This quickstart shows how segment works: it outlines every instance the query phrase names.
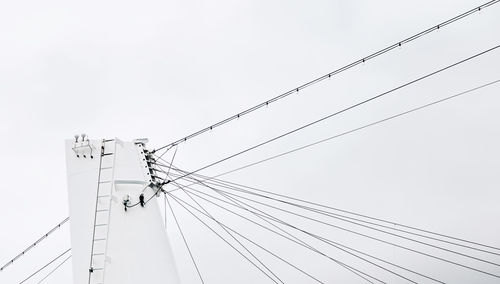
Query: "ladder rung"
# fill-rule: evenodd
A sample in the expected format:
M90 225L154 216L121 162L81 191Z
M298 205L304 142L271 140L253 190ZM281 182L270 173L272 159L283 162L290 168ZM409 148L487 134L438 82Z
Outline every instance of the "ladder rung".
M92 258L91 263L90 272L98 271L100 270L104 270L104 267L97 267L95 268L91 266L94 261L93 257L105 256L105 252L100 252L96 253L92 248L91 257ZM113 153L104 153L106 147L104 143L115 141L115 139L108 139L103 141L101 149L101 161L103 156L108 156L115 154ZM95 230L94 233L93 244L99 242L105 242L108 238L95 238ZM96 208L95 213L97 219L97 213L102 212L109 212L111 208L101 209ZM98 190L97 196L97 200L104 198L111 197L111 194L100 195ZM105 170L113 170L113 165L105 167L100 167L99 171L101 172ZM94 223L94 231L96 227L109 226L109 223L105 223L97 224ZM102 184L112 183L112 180L99 180L98 183L99 185ZM99 186L98 189L99 191Z

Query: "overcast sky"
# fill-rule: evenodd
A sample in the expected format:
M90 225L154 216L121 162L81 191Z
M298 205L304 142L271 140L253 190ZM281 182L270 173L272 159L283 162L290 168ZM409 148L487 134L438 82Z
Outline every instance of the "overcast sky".
M75 133L86 133L92 138L150 138L149 148L156 148L263 101L481 4L486 0L452 1L163 1L20 1L0 2L0 117L1 147L0 266L68 215L64 139L71 139ZM500 83L416 113L229 175L225 179L346 209L485 243L500 246L499 172L500 168ZM176 165L192 170L440 68L499 44L500 8L498 4L469 17L222 127L178 146ZM212 175L345 131L500 78L500 53L499 49L381 99L202 172ZM218 242L206 240L207 232L188 216L179 213L209 283L257 283L262 277ZM0 274L0 283L18 283L33 271L70 246L68 225ZM418 258L414 259L393 250L392 258L455 283L494 283L494 278ZM181 277L188 283L198 283L175 230L171 235ZM338 275L317 263L325 280L358 283L359 279L347 273ZM68 263L45 283L71 283L71 267ZM308 257L297 252L297 259ZM217 261L210 261L218 252Z

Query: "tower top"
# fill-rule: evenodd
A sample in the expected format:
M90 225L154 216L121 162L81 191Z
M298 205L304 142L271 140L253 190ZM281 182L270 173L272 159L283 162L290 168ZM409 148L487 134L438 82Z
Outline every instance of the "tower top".
M152 186L151 164L147 161L145 146L147 139L136 139L131 142L122 141L118 139L100 140L90 140L83 133L80 140L76 137L66 141L66 154L71 227L71 236L73 263L73 278L75 284L125 284L148 283L152 284L169 283L179 283L169 242L163 224L158 204L154 200L155 191ZM138 203L144 206L129 206L127 211L124 201L125 196L129 205ZM152 200L146 203L140 200ZM143 245L147 239L148 246Z

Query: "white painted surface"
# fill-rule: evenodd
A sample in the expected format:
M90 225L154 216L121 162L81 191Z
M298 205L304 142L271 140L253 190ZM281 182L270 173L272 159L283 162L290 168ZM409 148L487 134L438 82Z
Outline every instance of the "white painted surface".
M73 278L74 284L88 284L88 272L90 261L90 253L92 242L92 230L93 226L99 168L99 150L93 159L85 158L81 154L78 158L73 149L75 145L73 140L66 140L66 156L70 221L72 256ZM101 140L91 140L90 142L96 149L100 149L101 145Z
M133 143L116 140L117 142L106 143L105 152L116 147L116 154L103 157L102 168L114 166L114 170L101 170L101 181L108 179L112 181L107 189L101 182L101 196L106 191L111 192L111 203L109 215L98 216L96 223L107 223L109 218L109 229L96 230L96 237L106 237L107 241L102 243L102 247L95 246L94 252L99 251L106 252L105 263L101 264L94 262L94 267L102 264L105 270L92 273L92 283L99 283L104 272L104 284L161 283L179 283L169 242L164 230L161 215L157 202L148 202L145 207L136 206L125 211L122 202L124 195L129 194L131 204L138 202L140 194L150 180L142 151L142 146ZM77 157L72 148L74 143L70 139L66 144L70 206L71 236L73 258L74 284L81 284L88 283L92 237L99 168L99 158L96 154L93 159ZM155 193L149 187L144 191L146 201ZM99 150L101 141L94 140L90 142ZM102 204L98 204L98 208L108 206L105 200Z
M0 223L0 259L6 262L68 215L65 161L62 137L69 137L76 131L85 131L92 137L103 137L108 133L129 138L147 135L157 148L306 81L482 3L487 0L426 1L295 1L285 5L277 1L226 1L219 5L189 1L145 1L140 4L130 1L29 1L3 1L0 10L2 25L0 102L3 194ZM500 246L500 226L484 226L499 223L500 178L500 130L500 85L489 89L396 121L247 169L224 178L232 181L400 222ZM180 145L175 162L184 169L193 170L367 97L496 44L500 27L500 5L490 9L350 71L270 107ZM212 176L300 145L338 133L497 78L499 73L499 52L447 73L310 130L202 173ZM259 273L180 207L176 207L179 220L207 283L257 284ZM0 275L0 284L16 284L70 246L69 226L65 226ZM436 266L433 262L414 260L366 241L354 242L346 237L346 244L376 252L379 257L388 256L440 277L448 283L484 283L488 281L457 269ZM197 276L173 221L169 232L180 272L187 283L196 283ZM70 260L45 282L52 284L71 284ZM311 264L325 280L334 281L327 270L315 259L297 251L295 258ZM279 248L284 242L270 242L270 249ZM348 277L339 282L351 283ZM302 282L292 279L286 284Z

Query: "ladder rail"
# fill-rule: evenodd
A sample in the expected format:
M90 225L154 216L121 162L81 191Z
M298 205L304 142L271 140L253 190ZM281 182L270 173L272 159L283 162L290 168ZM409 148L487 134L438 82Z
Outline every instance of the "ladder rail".
M100 184L101 172L102 162L104 151L104 147L105 143L102 139L101 145L101 149L99 165L99 169L97 186L96 199L94 215L93 231L92 240L90 259L89 271L88 284L90 284L91 280L91 276L93 271L93 266L92 268L93 262L93 252L94 248L95 232L95 225L97 218L97 214L99 199L99 194Z
M103 260L102 283L104 282L105 276L106 258L107 252L109 241L108 243L109 236L109 232L111 213L111 207L112 203L113 191L115 188L115 182L114 184L115 177L115 173L116 151L116 143L114 143L113 154L113 159L111 169L111 181L112 181L109 193L110 198L107 210L107 225L106 236L104 242L105 242L105 246L103 255L104 259Z

